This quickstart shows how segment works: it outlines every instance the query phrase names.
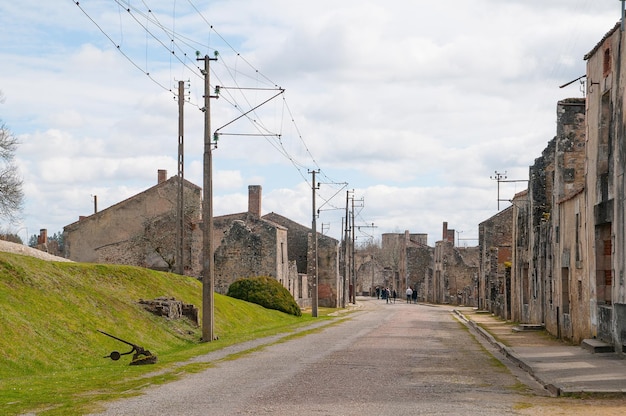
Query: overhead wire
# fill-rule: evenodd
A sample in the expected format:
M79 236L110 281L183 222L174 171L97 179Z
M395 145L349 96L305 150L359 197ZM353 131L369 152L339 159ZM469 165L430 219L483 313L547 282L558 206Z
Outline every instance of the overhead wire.
M167 51L170 59L170 73L171 75L173 62L177 61L195 77L203 79L202 70L195 61L192 65L190 56L184 49L217 51L208 44L200 42L178 32L176 25L176 9L174 4L172 28L168 28L160 20L145 0L141 1L145 11L127 2L115 0L119 10L120 20L120 44L116 43L97 21L76 0L72 0L82 12L131 64L143 73L158 86L176 96L175 88L166 86L153 77L148 69L149 57L148 51L150 38ZM277 133L263 123L263 117L254 111L254 107L246 93L236 97L229 88L220 88L220 98L242 114L241 118L246 118L257 132L255 135L263 136L267 142L292 164L304 181L311 185L306 164L300 161L285 147L284 138L285 117L287 114L296 136L314 167L331 186L344 184L329 177L312 154L301 132L286 98L283 93L280 129ZM235 59L229 66L228 60L220 54L219 67L223 69L239 91L244 91L245 87L241 84L241 80L249 80L268 88L279 89L278 84L256 68L238 52L228 40L220 34L191 0L187 0L190 6L209 28L209 34L214 34L230 49ZM145 66L143 68L132 59L130 55L123 50L121 44L124 40L123 18L121 9L124 9L133 20L146 34ZM212 77L223 87L227 85L213 66L211 70ZM168 39L169 46L152 30L151 26L161 31ZM239 68L238 62L244 62L253 74ZM324 196L317 192L326 205L333 206ZM253 118L245 112L252 110ZM240 99L245 103L240 105ZM333 209L344 209L338 207Z
M125 59L129 61L134 67L143 73L152 81L157 85L163 89L171 92L171 89L165 86L158 81L142 68L129 56L122 49L120 45L115 42L112 38L86 11L80 4L80 2L75 0L71 0L81 11L115 47L122 55Z

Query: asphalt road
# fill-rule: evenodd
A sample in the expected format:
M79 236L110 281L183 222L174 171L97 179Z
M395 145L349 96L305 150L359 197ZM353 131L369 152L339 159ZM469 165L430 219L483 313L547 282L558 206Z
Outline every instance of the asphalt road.
M165 385L148 388L143 395L110 403L103 415L264 415L492 415L515 414L531 399L528 394L542 394L524 372L503 366L492 354L498 355L455 318L448 308L409 304L401 300L393 305L374 299L360 302L363 307L341 323L327 326L317 332L284 342L271 344L235 359L217 362L216 366Z

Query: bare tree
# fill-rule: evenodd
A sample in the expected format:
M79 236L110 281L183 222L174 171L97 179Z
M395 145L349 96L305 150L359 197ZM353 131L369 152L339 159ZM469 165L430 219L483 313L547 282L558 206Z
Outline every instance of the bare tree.
M133 244L143 248L143 255L148 256L141 261L148 267L154 267L153 261L148 258L158 258L163 265L162 268L167 271L172 272L175 270L176 262L176 251L177 247L176 234L176 210L174 209L157 216L143 218L143 232L132 239ZM194 226L198 219L201 208L199 199L195 200L191 195L189 191L185 190L186 195L184 210L184 224L186 236L183 249L187 254L190 250L191 242L191 236ZM186 258L184 262L186 266L190 264L190 259Z
M4 123L0 119L0 217L10 221L13 221L17 219L22 209L24 196L23 191L23 182L17 167L14 162L14 157L19 141ZM0 103L4 103L4 96L0 90Z

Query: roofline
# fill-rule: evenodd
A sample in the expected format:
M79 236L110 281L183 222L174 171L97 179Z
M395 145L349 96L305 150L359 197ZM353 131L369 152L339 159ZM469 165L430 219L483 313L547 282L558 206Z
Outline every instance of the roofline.
M168 179L162 182L156 184L144 190L112 205L93 214L84 216L80 219L76 221L66 225L63 228L74 226L76 224L81 222L95 217L102 214L102 213L119 206L140 195L148 193L148 192L171 182L178 182L178 176L173 176ZM183 183L187 186L193 189L201 190L202 188L183 178Z
M621 26L621 20L616 23L616 24L613 28L606 33L603 37L594 47L591 51L584 55L584 60L586 61L590 59L598 50L607 39L613 35L615 31L619 29Z

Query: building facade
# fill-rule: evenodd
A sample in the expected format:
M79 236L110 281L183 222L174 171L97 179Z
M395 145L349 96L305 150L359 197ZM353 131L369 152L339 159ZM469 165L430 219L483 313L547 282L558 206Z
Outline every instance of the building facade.
M177 176L167 179L167 172L159 169L157 184L145 191L89 216L80 217L78 221L64 227L64 257L79 262L128 264L164 271L171 271L174 264L175 253L176 217L176 204L179 180ZM184 269L186 275L199 276L201 270L199 258L199 246L195 243L200 237L201 189L188 181L184 181L185 211Z
M318 305L325 307L341 307L341 300L344 295L344 284L339 272L339 256L340 244L338 240L317 232L317 264L318 286ZM272 212L265 215L262 218L282 226L287 230L288 252L288 257L295 262L298 275L308 283L304 288L308 293L307 298L311 297L313 279L311 277L313 273L314 255L311 228L297 223L281 215Z
M511 292L511 283L510 273L512 261L512 224L513 212L512 207L508 207L485 221L479 224L479 267L477 287L479 309L487 310L505 319L510 316Z
M618 23L585 57L587 64L587 98L586 193L586 236L588 243L585 254L591 279L589 292L591 335L614 345L619 351L626 342L626 284L625 280L626 266L626 242L625 199L626 187L624 172L626 165L624 99L625 78L622 64L626 61L622 46L625 40L623 27Z

